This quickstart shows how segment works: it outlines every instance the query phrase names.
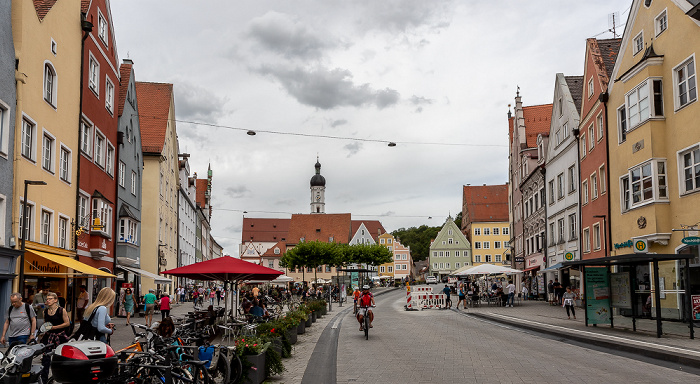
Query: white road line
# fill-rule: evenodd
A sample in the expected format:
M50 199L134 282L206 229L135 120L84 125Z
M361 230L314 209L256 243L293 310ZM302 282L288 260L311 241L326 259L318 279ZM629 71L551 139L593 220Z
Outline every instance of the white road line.
M331 328L332 329L337 329L342 319L342 318L340 315L337 320L334 323Z

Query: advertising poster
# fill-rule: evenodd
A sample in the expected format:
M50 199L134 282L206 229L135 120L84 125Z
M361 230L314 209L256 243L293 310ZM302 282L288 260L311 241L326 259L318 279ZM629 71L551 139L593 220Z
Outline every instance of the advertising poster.
M700 320L700 295L693 295L691 296L692 306L692 318L695 320Z
M623 272L625 273L619 273L611 274L611 285L610 283L611 292L612 306L618 308L632 309L630 276L629 273Z
M585 286L586 308L587 316L589 324L610 324L610 287L608 279L607 268L585 267Z

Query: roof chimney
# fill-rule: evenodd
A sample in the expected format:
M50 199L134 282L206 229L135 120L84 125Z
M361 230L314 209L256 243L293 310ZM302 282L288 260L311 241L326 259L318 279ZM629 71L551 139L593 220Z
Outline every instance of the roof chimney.
M128 59L123 59L123 63L125 64L129 64L133 65L133 61L132 60L127 58Z

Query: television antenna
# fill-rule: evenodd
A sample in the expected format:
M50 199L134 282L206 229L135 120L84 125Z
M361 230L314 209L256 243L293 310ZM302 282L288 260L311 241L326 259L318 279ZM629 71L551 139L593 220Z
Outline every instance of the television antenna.
M619 12L613 12L608 15L608 25L609 27L608 31L612 32L614 37L614 38L618 38L618 35L616 33L616 23L620 18Z

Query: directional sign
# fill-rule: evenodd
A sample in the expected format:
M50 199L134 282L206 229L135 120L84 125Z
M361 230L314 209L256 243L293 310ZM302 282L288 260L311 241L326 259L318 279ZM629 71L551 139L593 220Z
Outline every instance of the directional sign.
M648 251L648 244L646 239L636 239L638 240L634 240L634 252L637 253L647 253Z
M694 236L690 236L688 237L684 237L682 240L683 243L689 245L700 245L700 237Z

